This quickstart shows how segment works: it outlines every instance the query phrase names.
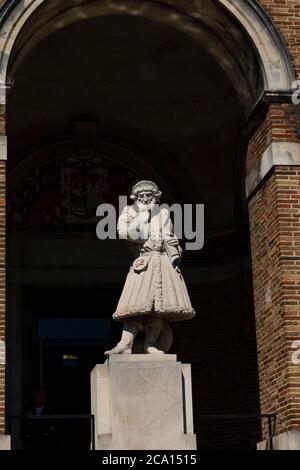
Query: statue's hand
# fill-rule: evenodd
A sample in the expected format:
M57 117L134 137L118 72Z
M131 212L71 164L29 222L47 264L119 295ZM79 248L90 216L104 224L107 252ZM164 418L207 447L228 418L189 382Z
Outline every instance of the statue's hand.
M181 271L178 265L177 267L176 265L175 270L179 275L181 275Z
M146 210L147 211L140 212L139 217L140 220L144 223L148 223L150 219L151 213L150 211Z

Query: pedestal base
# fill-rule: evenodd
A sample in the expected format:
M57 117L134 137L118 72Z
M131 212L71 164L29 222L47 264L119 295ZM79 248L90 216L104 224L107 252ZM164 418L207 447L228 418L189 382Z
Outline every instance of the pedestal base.
M0 451L5 450L11 450L11 436L9 435L0 435Z
M284 433L278 435L273 438L273 446L274 450L300 450L300 431L291 430ZM269 450L270 448L268 441L261 441L257 446L257 450Z
M138 354L128 355L112 355L104 365L96 365L91 374L91 393L92 413L95 417L95 439L96 449L107 450L196 450L196 437L193 433L193 427L191 377L190 365L179 363L175 355L154 355Z

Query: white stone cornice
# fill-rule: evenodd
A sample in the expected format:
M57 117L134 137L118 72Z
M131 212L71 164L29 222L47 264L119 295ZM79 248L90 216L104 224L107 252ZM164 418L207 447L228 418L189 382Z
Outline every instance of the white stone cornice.
M0 340L0 365L5 365L6 361L6 351L5 342L2 340Z
M7 160L7 137L3 135L1 136L0 137L0 160Z
M300 166L300 143L294 142L272 142L263 154L261 159L257 162L248 174L246 178L246 193L247 197L251 196L257 187L274 166Z

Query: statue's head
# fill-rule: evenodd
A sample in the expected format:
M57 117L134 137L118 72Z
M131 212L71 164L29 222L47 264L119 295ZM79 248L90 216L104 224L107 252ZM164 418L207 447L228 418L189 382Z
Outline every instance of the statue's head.
M154 182L146 180L142 180L135 184L132 188L132 193L130 197L133 201L146 206L159 202L162 193L158 188L158 187Z

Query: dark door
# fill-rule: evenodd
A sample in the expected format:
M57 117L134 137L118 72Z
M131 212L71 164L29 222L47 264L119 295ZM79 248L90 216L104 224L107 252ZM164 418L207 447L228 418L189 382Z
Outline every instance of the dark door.
M75 418L74 415L91 415L90 394L90 373L96 364L103 364L105 360L104 351L111 348L117 341L121 333L121 325L112 321L112 314L114 310L119 292L114 289L32 289L26 293L28 318L26 358L24 360L24 377L25 391L24 400L32 402L33 392L38 387L45 388L47 395L47 403L45 415L64 415L50 420L49 447L61 449L89 449L91 442L91 423L89 419Z
M83 416L91 414L90 401L90 373L95 365L104 362L104 348L100 346L60 345L55 345L47 344L43 346L43 364L44 386L47 391L48 401L48 413L62 415L65 417L51 421L53 446L59 448L89 449L91 441L91 421ZM82 415L81 419L78 415Z

